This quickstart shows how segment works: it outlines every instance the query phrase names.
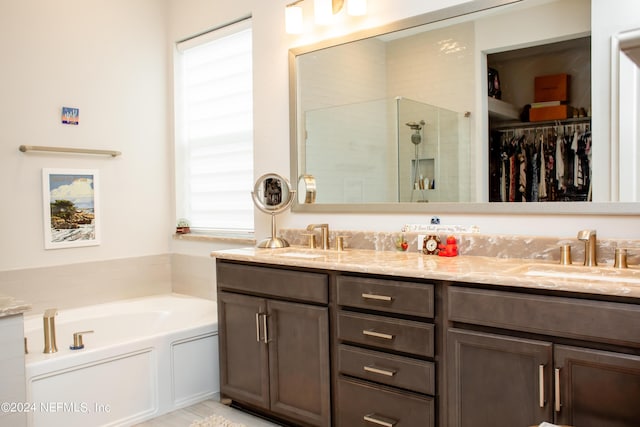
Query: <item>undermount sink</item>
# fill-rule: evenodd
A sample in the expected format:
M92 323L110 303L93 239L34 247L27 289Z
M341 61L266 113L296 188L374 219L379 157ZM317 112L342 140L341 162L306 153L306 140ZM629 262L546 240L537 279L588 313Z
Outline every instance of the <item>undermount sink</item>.
M527 276L560 278L574 280L599 281L612 282L621 282L640 285L640 269L634 268L619 269L610 267L590 267L579 265L536 264L536 262L519 266L511 270L512 273Z
M323 255L322 254L303 252L284 252L286 253L279 254L277 255L284 257L298 258L311 259L323 257Z

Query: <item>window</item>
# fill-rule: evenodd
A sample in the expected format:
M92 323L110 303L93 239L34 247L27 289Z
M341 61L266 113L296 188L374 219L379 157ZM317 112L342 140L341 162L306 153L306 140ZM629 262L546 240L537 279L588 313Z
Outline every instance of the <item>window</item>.
M254 232L253 205L251 195L253 183L253 120L252 77L252 41L251 20L245 20L190 39L177 44L177 65L175 69L176 97L176 189L177 217L189 219L192 229L198 230L244 234Z

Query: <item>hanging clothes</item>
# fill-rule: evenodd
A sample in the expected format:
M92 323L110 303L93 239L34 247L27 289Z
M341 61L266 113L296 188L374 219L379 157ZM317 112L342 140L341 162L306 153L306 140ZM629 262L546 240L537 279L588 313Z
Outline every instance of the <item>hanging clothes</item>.
M564 161L563 146L562 142L563 138L557 134L555 143L556 143L555 159L556 169L556 175L558 190L562 190L566 188L566 185L564 179L565 168L564 167Z
M540 156L541 160L540 173L539 181L538 182L539 188L538 195L539 193L539 198L543 199L547 198L546 174L546 165L544 149L545 145L543 133L540 133Z
M496 144L492 151L490 168L491 172L490 187L491 201L513 202L568 201L577 201L590 200L591 183L592 145L591 134L587 128L583 131L581 125L564 125L558 124L554 126L538 126L526 128L517 128L497 131L498 135L494 134L491 144Z

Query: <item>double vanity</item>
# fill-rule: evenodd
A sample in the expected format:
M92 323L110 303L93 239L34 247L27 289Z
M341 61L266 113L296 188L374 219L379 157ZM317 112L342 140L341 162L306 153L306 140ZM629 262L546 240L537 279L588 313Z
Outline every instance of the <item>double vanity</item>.
M286 424L309 426L404 426L408 427L453 426L531 426L546 422L583 427L637 426L640 413L640 269L631 264L627 270L604 266L561 265L556 261L460 255L452 258L424 255L416 251L369 250L349 248L342 251L291 247L279 249L248 248L213 252L217 266L221 391L224 398Z

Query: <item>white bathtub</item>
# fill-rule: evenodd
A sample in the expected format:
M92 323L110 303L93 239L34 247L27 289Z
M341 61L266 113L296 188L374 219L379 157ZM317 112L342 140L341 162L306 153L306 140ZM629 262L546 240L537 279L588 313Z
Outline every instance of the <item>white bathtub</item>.
M55 320L58 352L44 355L43 321L41 315L25 317L25 331L29 352L26 356L27 405L29 427L74 426L128 426L211 397L219 391L217 325L216 302L174 294L133 299L67 310L60 310ZM70 350L69 346L73 343L73 332L94 330L83 337L85 348L81 350Z

